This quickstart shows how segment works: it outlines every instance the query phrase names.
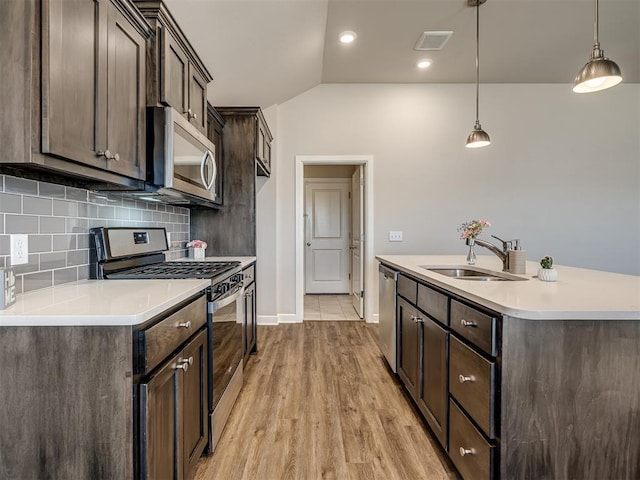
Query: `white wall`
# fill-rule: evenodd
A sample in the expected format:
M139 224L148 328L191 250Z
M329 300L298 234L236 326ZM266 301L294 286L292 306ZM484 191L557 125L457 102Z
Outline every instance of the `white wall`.
M640 85L634 83L591 95L573 95L569 85L481 85L480 121L493 140L491 147L471 151L463 146L474 125L474 85L321 85L277 107L277 155L274 170L275 195L268 194L274 204L264 205L259 192L259 260L266 271L267 263L260 256L262 243L274 245L276 257L269 272L262 271L260 289L272 287L278 314L290 315L295 312L294 160L296 155L373 154L375 163L375 236L376 254L444 253L465 255L465 247L456 229L464 221L476 218L489 219L494 225L488 232L507 239L520 238L530 260L550 253L561 264L640 275ZM272 210L275 231L269 240L261 237L269 233L260 220L264 209ZM404 231L404 243L388 243L388 230Z

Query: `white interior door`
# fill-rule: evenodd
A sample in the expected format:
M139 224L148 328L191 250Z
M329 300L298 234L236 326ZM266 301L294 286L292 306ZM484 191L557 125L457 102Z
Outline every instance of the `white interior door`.
M364 313L364 257L363 253L364 231L364 177L363 166L359 165L356 169L352 177L352 229L351 227L352 238L350 247L351 255L351 266L352 272L351 289L353 305L359 317L363 319Z
M326 293L341 294L350 292L349 274L350 266L349 245L350 211L349 199L350 183L349 179L337 179L331 180L308 180L305 185L305 215L306 219L305 244L305 292L311 294Z

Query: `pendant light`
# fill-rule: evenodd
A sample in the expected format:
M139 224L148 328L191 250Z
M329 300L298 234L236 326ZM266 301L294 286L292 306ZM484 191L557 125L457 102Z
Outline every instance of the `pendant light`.
M604 51L600 49L598 34L599 23L598 14L599 7L598 0L595 0L594 23L594 44L592 53L588 62L578 73L574 81L573 92L580 93L588 93L603 90L614 86L618 84L622 81L621 71L618 65L613 61L604 57Z
M477 148L487 146L490 144L490 137L482 128L479 121L479 7L487 0L468 0L468 6L476 6L476 119L474 128L467 138L466 145L467 148Z

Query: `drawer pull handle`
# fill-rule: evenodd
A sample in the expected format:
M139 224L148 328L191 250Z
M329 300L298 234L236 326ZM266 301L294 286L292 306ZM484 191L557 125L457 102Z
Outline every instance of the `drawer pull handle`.
M463 448L465 447L460 447L459 451L461 456L471 455L475 455L476 451L472 448L468 449Z
M411 316L412 321L415 323L424 323L424 320L421 318L417 316Z
M475 382L476 378L473 375L467 376L461 374L460 373L459 378L460 383L473 382Z
M473 321L468 321L462 318L460 322L463 327L473 327L477 326L477 323Z
M189 329L191 326L191 322L189 321L185 322L180 322L177 324L177 328L182 328Z

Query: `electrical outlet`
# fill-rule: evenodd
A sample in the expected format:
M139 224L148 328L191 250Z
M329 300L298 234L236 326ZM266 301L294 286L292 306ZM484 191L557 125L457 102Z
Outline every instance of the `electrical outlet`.
M403 241L403 232L401 231L389 231L389 241L394 242L399 242Z
M10 246L11 264L12 266L24 264L28 263L28 235L24 234L14 234L10 236Z

